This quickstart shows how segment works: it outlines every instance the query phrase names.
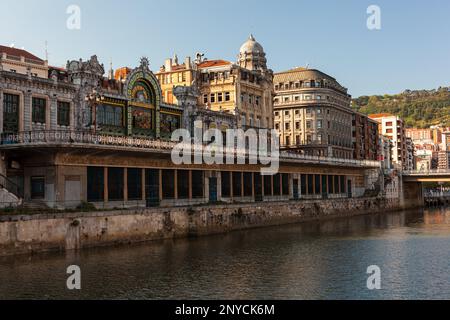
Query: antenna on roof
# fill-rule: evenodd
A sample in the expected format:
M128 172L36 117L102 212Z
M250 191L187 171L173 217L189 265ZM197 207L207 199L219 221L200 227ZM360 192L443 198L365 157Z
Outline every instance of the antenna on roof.
M45 60L48 61L48 43L46 39L45 44Z

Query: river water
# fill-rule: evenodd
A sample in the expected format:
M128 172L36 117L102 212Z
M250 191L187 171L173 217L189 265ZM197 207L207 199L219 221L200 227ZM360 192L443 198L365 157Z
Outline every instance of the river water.
M0 299L246 299L450 299L450 209L446 208L353 217L319 222L240 231L227 234L199 238L162 241L129 246L88 249L78 253L56 253L0 258ZM69 291L66 286L67 275L66 270L69 265L78 265L81 269L81 290ZM381 271L381 290L371 290L367 289L367 267L377 265Z

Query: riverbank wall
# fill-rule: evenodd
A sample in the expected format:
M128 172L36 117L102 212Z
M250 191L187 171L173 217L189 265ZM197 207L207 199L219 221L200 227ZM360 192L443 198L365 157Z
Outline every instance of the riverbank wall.
M127 210L27 215L0 215L0 256L31 253L56 250L63 251L99 246L120 244L223 233L235 230L302 222L307 221L399 210L403 209L396 200L384 200L377 198L350 198L345 199L311 200L251 203L241 203L192 207L150 208L135 210Z

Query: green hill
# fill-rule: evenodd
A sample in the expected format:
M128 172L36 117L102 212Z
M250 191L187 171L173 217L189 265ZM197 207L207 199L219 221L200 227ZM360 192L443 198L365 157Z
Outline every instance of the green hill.
M400 117L405 121L407 127L425 128L434 125L439 125L450 126L450 87L441 87L436 90L421 90L415 91L407 90L401 94L391 95L386 95L362 96L352 100L352 108L364 114L383 113L391 113Z

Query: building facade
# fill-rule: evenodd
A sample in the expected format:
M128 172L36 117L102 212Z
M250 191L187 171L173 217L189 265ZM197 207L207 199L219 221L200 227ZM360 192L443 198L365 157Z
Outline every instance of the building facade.
M352 138L353 138L352 128L353 112L349 105L351 100L346 88L342 87L335 79L317 70L301 68L297 68L283 72L276 73L274 77L274 87L276 95L274 99L274 121L275 127L280 137L280 145L286 149L292 149L308 155L335 157L347 159L353 158L354 154Z
M379 128L380 134L385 136L389 138L393 143L392 152L392 161L394 165L401 169L408 170L407 146L405 129L403 120L398 117L391 114L373 114L368 116L379 123Z
M142 58L139 65L133 68L122 68L113 72L112 67L106 77L104 66L93 56L88 60L72 60L63 68L48 67L47 74L32 75L29 69L24 71L0 70L0 105L1 159L0 164L1 192L10 192L27 202L44 207L71 208L90 203L100 208L188 205L220 201L227 202L274 201L304 198L308 199L353 197L364 194L366 170L379 167L379 162L349 160L345 162L328 159L317 166L297 154L281 153L278 173L271 176L261 176L261 164L174 164L171 153L177 142L170 141L172 131L182 127L190 127L194 120L210 121L216 126L238 127L238 114L216 111L196 104L202 97L198 87L178 86L173 89L178 105L164 103L161 87L146 58ZM264 74L264 56L260 51L256 58L244 52L239 61L244 67L257 68L255 74Z
M236 64L225 60L211 60L205 59L203 54L198 53L194 61L190 64L190 58L186 58L185 64L179 65L175 58L166 60L165 64L156 75L162 87L163 95L167 102L176 102L176 98L173 98L173 87L178 86L193 85L199 89L198 105L214 111L226 112L238 116L238 127L273 128L273 72L267 68L267 61L263 47L251 35L248 40L241 46Z

